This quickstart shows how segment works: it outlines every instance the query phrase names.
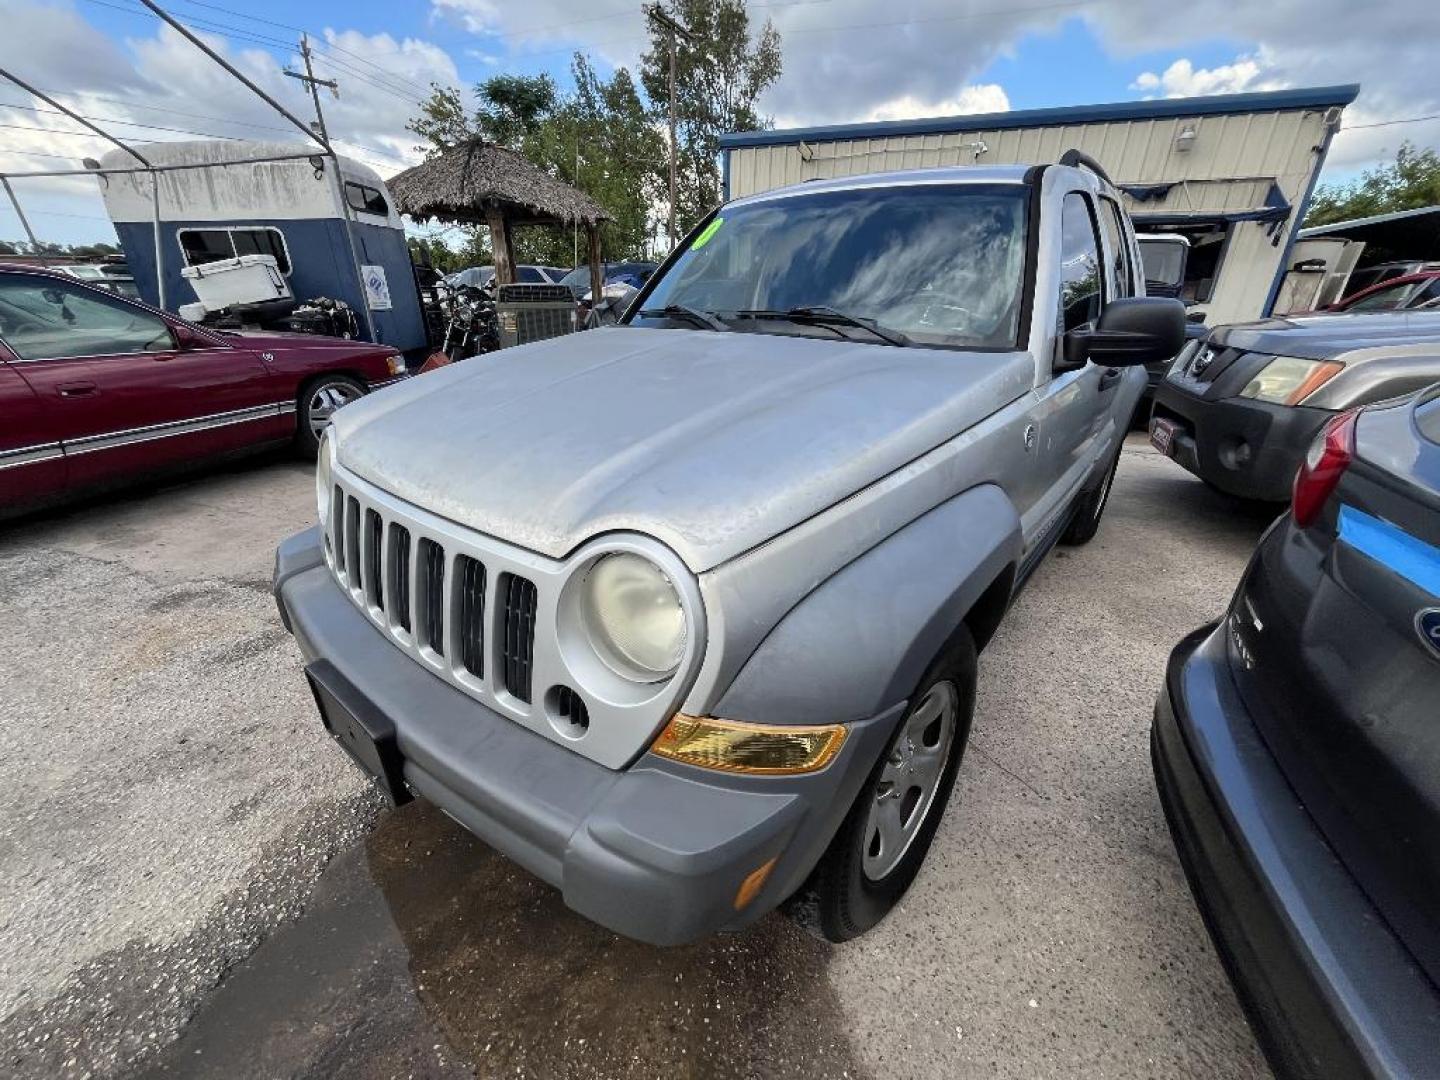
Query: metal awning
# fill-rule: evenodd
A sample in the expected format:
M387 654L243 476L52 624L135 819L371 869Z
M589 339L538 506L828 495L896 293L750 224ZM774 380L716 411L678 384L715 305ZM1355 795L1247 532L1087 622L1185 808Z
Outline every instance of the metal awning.
M1365 263L1397 259L1440 260L1440 206L1430 206L1377 215L1303 229L1299 234L1301 239L1328 237L1362 241L1366 244Z

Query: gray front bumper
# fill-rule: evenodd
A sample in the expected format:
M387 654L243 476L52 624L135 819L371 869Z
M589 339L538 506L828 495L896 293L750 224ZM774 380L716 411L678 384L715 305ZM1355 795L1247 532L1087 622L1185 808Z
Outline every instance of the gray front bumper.
M625 770L611 771L504 718L440 680L396 648L345 598L324 565L316 529L287 539L277 553L274 588L282 619L310 664L325 659L395 726L405 782L475 834L562 892L567 907L619 933L654 944L681 944L721 929L735 929L754 921L799 887L824 851L889 737L905 705L900 702L877 717L855 723L837 759L819 773L783 778L728 776L643 754ZM779 860L758 897L738 913L732 903L744 878L777 855Z

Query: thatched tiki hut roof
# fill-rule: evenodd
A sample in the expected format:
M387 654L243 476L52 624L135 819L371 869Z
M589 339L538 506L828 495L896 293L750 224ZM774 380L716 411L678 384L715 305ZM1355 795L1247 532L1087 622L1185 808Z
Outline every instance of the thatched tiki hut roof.
M514 280L514 263L510 232L513 227L538 224L583 225L588 234L595 298L600 296L598 223L610 218L601 206L579 189L553 178L514 151L491 144L476 142L447 150L391 178L387 184L399 210L417 220L432 218L450 222L487 225L491 229L497 281L503 284Z

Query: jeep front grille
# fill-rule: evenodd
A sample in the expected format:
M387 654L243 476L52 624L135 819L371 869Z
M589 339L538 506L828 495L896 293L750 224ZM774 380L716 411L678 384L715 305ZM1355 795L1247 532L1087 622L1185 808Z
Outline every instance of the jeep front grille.
M334 507L344 511L333 519L338 522L338 533L329 537L334 575L357 603L405 644L426 648L442 660L452 650L466 676L483 684L488 669L500 672L503 691L526 705L531 701L537 598L536 584L522 575L507 571L499 578L502 594L496 610L487 609L487 568L478 558L458 553L447 559L447 549L437 540L421 535L416 543L411 526L392 519L382 507L367 505L355 495L347 494L337 485ZM487 624L492 621L498 628L498 651L491 666L486 664ZM454 587L446 592L447 570Z
M585 639L568 630L576 601L571 586L602 550L614 550L609 536L558 560L515 546L397 498L337 464L324 549L331 578L360 615L425 672L495 713L614 770L634 761L681 702L700 663L699 651L692 651L682 671L668 682L640 692L618 684L619 677L583 653ZM698 640L704 642L703 612L697 584L676 557L650 538L634 537L624 541L660 563L685 592ZM408 685L400 679L392 689L404 699Z

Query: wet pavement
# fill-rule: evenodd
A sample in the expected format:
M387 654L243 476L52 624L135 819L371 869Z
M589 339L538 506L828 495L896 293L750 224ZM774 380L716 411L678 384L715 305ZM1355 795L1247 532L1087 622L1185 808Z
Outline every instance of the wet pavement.
M467 1076L517 1076L678 1077L859 1076L824 969L831 948L776 914L745 935L717 937L687 948L662 950L623 939L568 912L557 892L500 857L428 803L415 802L386 815L371 838L341 854L324 874L304 917L276 934L229 976L178 1040L142 1075L156 1077L318 1077Z

